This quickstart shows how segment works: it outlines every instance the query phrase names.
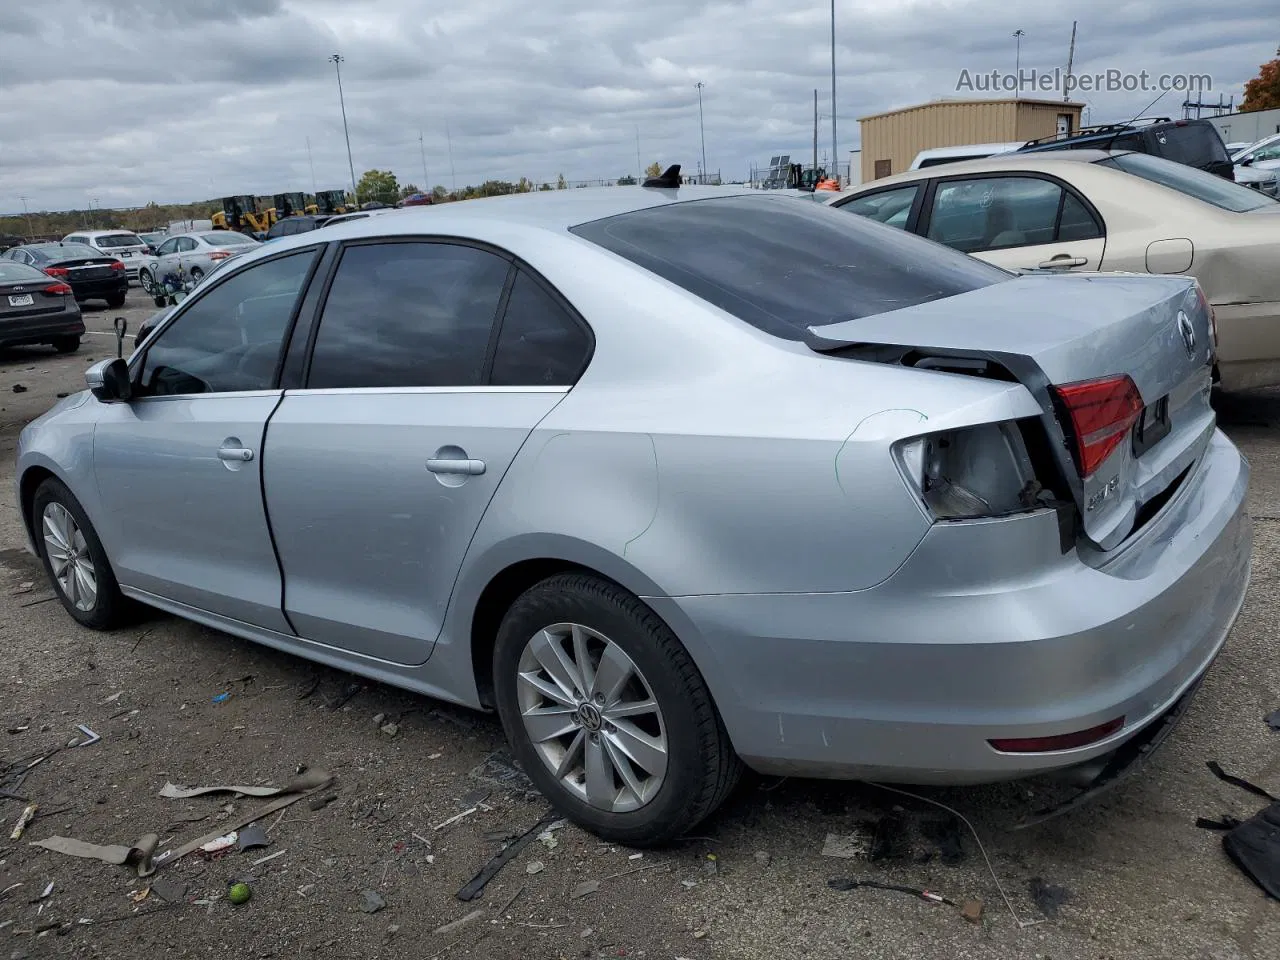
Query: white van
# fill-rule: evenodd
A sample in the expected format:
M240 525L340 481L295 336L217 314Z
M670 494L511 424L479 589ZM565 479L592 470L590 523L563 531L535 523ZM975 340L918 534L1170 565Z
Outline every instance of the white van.
M908 169L916 170L943 164L983 158L1003 153L1016 151L1024 145L1023 141L1008 143L988 143L932 148L920 151Z

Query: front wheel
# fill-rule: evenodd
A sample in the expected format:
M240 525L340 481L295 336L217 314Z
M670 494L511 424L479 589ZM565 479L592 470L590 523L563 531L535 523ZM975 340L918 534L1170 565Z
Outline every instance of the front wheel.
M193 283L198 284L205 274L200 268L193 268L190 272L190 276Z
M51 477L38 486L33 503L33 525L43 565L55 591L67 612L82 625L99 630L113 629L127 621L130 608L129 602L121 593L101 543L79 502L62 482Z
M496 701L506 734L524 770L562 814L609 841L635 846L659 846L687 832L723 803L742 771L707 687L691 658L666 624L640 600L611 582L586 574L565 574L545 580L522 595L506 614L498 634L494 661Z
M158 295L160 291L150 271L144 269L139 272L139 282L142 289L148 296L154 297Z

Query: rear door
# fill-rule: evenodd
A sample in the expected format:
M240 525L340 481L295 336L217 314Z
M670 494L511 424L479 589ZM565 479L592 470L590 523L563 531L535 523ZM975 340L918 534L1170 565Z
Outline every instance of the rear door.
M289 389L269 425L264 477L267 505L284 574L284 610L301 637L385 661L412 665L426 661L439 634L461 560L499 482L532 429L563 397L590 349L586 332L539 282L517 271L505 254L445 239L353 242L343 251L318 323L302 389ZM571 363L538 360L548 355L572 355ZM494 324L505 313L503 340Z
M1101 218L1080 194L1059 180L1035 174L1005 174L992 176L944 178L936 182L917 230L934 240L1007 269L1099 270L1106 242Z
M120 583L187 606L282 633L292 632L281 611L281 579L263 505L262 488L263 436L267 421L280 400L276 371L282 348L318 253L314 247L256 263L184 302L179 313L132 361L137 396L129 403L102 404L96 419L92 461L104 508L99 524Z

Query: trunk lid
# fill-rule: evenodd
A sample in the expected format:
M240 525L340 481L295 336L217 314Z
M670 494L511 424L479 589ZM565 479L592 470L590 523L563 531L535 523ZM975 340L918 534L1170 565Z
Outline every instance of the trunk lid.
M969 292L881 314L809 328L808 345L816 351L852 359L933 367L952 372L1017 379L1035 398L1044 412L1042 419L1063 478L1078 509L1085 536L1103 551L1119 546L1170 499L1208 443L1216 423L1209 403L1213 350L1210 316L1193 279L1129 275L1052 275L1030 274ZM1078 444L1071 416L1059 387L1127 375L1136 387L1143 409L1126 437L1086 477L1075 453Z
M61 282L58 278L50 278L39 279L0 282L0 319L14 319L63 311L65 304L65 295L44 293L45 289ZM29 298L31 303L24 302Z
M78 280L103 279L113 276L115 272L111 267L117 258L104 256L105 257L71 259L49 264L48 266L69 270L68 278L73 281Z

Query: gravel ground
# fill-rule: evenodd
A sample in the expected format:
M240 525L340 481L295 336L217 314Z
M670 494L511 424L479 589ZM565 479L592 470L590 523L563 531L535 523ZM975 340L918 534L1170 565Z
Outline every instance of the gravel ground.
M1280 547L1280 392L1223 398L1222 423L1254 465L1251 505L1257 521L1253 584L1242 617L1185 721L1144 772L1071 815L1023 832L1007 828L1045 801L1051 787L1037 782L927 792L970 818L990 858L998 886L974 837L938 808L869 786L748 778L718 815L674 849L637 855L567 826L530 845L470 904L453 896L504 844L548 813L544 803L507 775L497 720L414 697L159 614L129 631L98 635L77 627L52 597L36 561L26 554L11 491L13 449L21 427L64 393L81 389L83 367L114 352L110 312L88 307L85 346L71 357L36 348L0 352L0 724L22 732L0 734L0 767L64 747L29 773L20 791L41 808L20 842L8 839L25 803L0 797L0 958L67 956L373 957L930 958L1280 958L1280 904L1268 900L1224 858L1218 835L1193 827L1196 816L1251 815L1262 802L1211 777L1207 760L1280 793L1280 739L1260 719L1280 704L1275 560ZM54 834L125 846L154 831L172 847L231 824L269 801L225 795L172 801L158 796L165 784L283 784L302 763L335 774L334 802L312 810L309 797L262 821L271 846L207 861L194 853L156 875L186 889L167 904L128 868L70 858L27 845ZM964 920L957 908L893 890L829 888L839 877L933 890L957 904L982 901L980 922ZM827 833L864 836L877 859L836 859L820 855ZM134 328L153 309L135 288L125 313ZM66 750L80 722L103 736L96 745ZM249 882L253 899L236 907L226 897L233 881Z

